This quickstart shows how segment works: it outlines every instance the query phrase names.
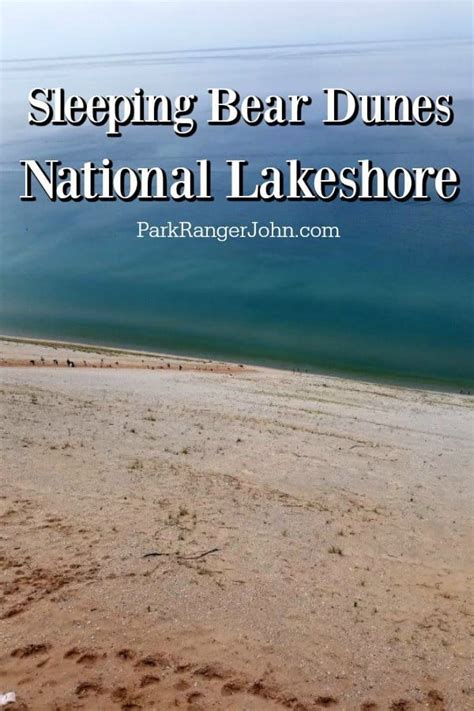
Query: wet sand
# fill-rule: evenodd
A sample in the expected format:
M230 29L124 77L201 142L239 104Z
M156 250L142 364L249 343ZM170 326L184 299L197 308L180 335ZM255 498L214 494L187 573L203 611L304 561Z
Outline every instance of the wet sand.
M244 710L329 708L366 711L426 709L462 711L474 705L474 687L469 677L472 646L472 557L472 499L473 424L471 397L194 359L4 340L0 342L3 483L0 495L2 584L0 610L0 692L16 691L19 709L203 709Z

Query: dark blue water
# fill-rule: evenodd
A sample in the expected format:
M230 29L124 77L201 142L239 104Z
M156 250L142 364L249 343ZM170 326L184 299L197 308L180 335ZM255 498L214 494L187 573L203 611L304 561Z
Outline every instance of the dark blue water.
M474 333L472 211L472 84L469 72L469 43L462 40L415 43L399 42L202 52L3 63L1 214L2 257L0 330L5 333L179 352L447 386L470 386L474 381L473 337ZM367 157L385 168L452 165L462 176L462 194L454 203L319 203L315 202L249 203L227 202L227 158L247 158L254 173L266 165L282 166L287 158L300 158L304 165L342 167ZM214 203L50 203L44 196L34 203L19 202L23 176L18 160L59 158L67 165L81 165L86 159L98 162L107 155L116 165L173 167L202 158L212 159ZM122 139L106 139L104 129L87 126L32 128L26 122L28 92L32 86L63 86L69 94L131 93L136 85L156 94L198 93L204 99L195 112L200 126L192 138L177 138L168 127L125 128ZM357 93L454 94L455 121L451 127L367 127L357 123L343 127L323 127L325 86L343 86ZM207 127L207 86L231 86L242 94L310 93L315 99L304 127ZM342 237L338 240L235 240L220 244L213 240L136 240L136 220L160 223L187 219L200 224L246 224L256 220L295 225L338 224Z

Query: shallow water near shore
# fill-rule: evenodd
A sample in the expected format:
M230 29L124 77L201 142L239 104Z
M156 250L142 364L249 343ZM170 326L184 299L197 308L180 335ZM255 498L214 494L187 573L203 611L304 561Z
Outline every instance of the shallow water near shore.
M472 101L468 69L469 42L452 40L420 43L373 43L339 46L287 47L134 56L2 63L4 94L2 137L2 269L0 330L4 333L215 357L296 368L456 387L470 387L474 382L472 355L474 324L472 283L473 251L469 225L472 212ZM287 159L299 157L304 165L342 167L365 157L388 169L397 166L452 165L461 174L462 192L456 203L323 203L313 202L233 203L225 200L229 177L226 159L249 159L249 184L266 164L283 167ZM24 180L17 158L58 159L71 166L110 156L116 165L175 167L208 157L213 163L213 203L50 203L44 195L34 203L19 202ZM63 86L70 94L131 93L139 76L147 93L196 93L202 98L196 109L199 129L191 139L177 138L169 127L127 127L120 139L106 139L102 128L51 127L33 130L25 121L28 91L33 86ZM324 105L322 86L343 86L360 93L443 94L448 85L454 96L455 121L452 127L366 127L357 122L343 127L323 127ZM309 93L315 98L304 127L207 127L207 86L230 86L245 94ZM283 225L338 225L340 240L153 240L136 238L138 219L157 224L187 220L200 225L267 223L272 220ZM427 77L421 68L428 61L432 69Z

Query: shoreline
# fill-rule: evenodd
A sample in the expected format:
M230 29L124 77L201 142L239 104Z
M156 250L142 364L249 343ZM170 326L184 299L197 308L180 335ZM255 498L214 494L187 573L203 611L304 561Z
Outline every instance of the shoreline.
M263 363L258 361L238 360L229 359L207 355L182 354L174 352L144 350L118 346L109 346L87 342L19 336L15 336L0 333L0 342L7 342L20 343L55 348L69 348L73 350L91 353L106 353L112 355L137 356L149 358L165 358L188 363L213 363L217 365L262 370L266 369L278 372L320 376L324 378L331 378L342 381L348 381L371 385L385 386L423 392L451 393L469 397L474 384L458 381L445 381L438 379L427 378L421 379L398 376L377 376L357 371L341 371L319 370L280 364Z
M159 353L144 352L137 350L112 348L90 344L12 337L0 335L0 344L4 344L6 352L0 356L0 368L14 367L43 369L48 368L104 369L124 370L128 369L141 370L178 370L222 373L233 375L242 372L252 372L257 369L248 366L223 361Z

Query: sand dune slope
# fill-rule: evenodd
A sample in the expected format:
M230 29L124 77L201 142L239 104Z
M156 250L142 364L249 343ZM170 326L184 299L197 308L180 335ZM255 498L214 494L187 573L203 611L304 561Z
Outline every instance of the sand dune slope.
M3 482L0 494L1 607L0 691L16 691L21 709L252 709L463 710L474 705L474 687L469 679L469 653L472 649L469 546L472 541L472 418L469 397L362 383L332 378L177 359L104 352L86 353L69 348L4 343L1 391ZM79 368L58 367L67 358L87 361Z

